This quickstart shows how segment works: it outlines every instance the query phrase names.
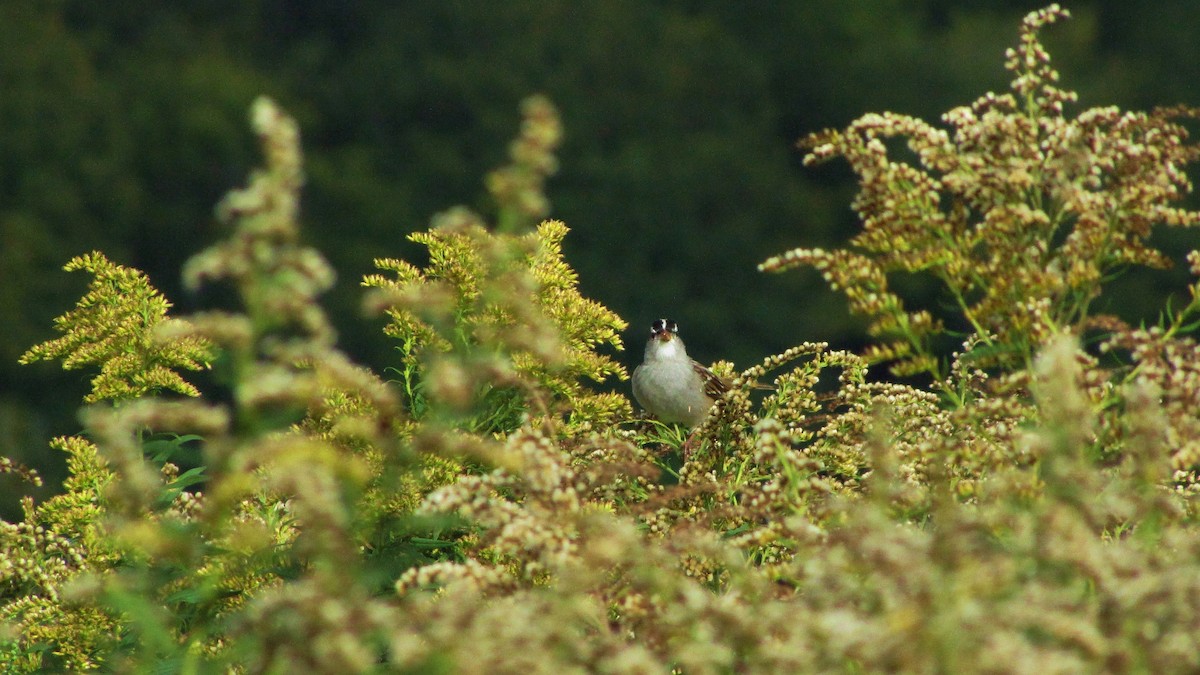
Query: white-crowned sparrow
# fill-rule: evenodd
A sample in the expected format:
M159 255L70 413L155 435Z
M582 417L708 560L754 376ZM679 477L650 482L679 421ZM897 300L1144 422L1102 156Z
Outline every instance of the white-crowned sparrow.
M698 426L703 420L716 399L728 390L728 385L709 370L688 356L683 342L678 336L678 328L675 321L668 319L657 319L651 325L651 335L646 346L643 363L635 369L632 378L632 387L635 398L643 408L663 422L683 424L690 428Z

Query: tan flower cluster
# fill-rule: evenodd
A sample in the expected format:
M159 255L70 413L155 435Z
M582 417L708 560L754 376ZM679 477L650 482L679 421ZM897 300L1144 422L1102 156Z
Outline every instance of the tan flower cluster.
M554 153L562 139L562 129L557 110L545 96L534 96L522 102L523 121L519 137L509 146L511 163L490 173L485 181L489 191L501 207L497 220L497 229L502 232L519 232L540 221L550 213L550 205L543 188L546 178L557 172L558 162Z
M1174 470L1190 470L1200 465L1200 387L1200 347L1193 338L1172 336L1160 328L1131 329L1117 334L1102 346L1106 349L1126 349L1135 367L1130 379L1142 386L1152 387L1157 405L1167 421L1164 440L1171 451L1171 463Z
M1192 189L1184 169L1200 153L1176 118L1197 116L1197 110L1180 108L1144 113L1094 107L1070 118L1064 111L1076 94L1056 87L1059 77L1037 37L1038 30L1068 13L1054 5L1026 17L1018 47L1008 52L1006 66L1014 75L1010 94L986 94L970 106L957 108L942 117L950 130L940 130L918 119L890 113L865 115L843 131L823 131L803 141L809 165L843 157L859 177L860 191L853 204L864 229L851 240L852 250L795 249L763 262L761 269L775 272L799 265L815 265L834 289L845 292L852 310L872 318L871 332L882 342L871 354L877 360L894 360L897 374L927 373L944 379L946 360L938 355L933 339L949 330L967 330L977 338L981 360L999 365L1028 364L1035 350L1060 330L1082 326L1106 276L1128 265L1164 266L1169 262L1147 242L1152 225L1193 226L1200 223L1200 213L1172 205ZM910 310L888 284L889 275L897 273L927 274L938 280L958 315L938 317L923 309ZM905 138L916 164L891 157L893 138Z
M183 272L185 282L192 290L211 281L228 280L236 285L253 329L259 332L297 330L317 338L327 345L333 344L334 332L315 301L317 297L333 285L335 274L319 253L300 244L298 222L300 188L304 184L298 126L272 101L264 97L255 101L251 115L252 124L262 141L267 167L251 176L250 186L230 193L217 208L218 218L227 224L236 225L231 237L190 259ZM211 316L217 326L208 329L221 331L219 324L238 317Z

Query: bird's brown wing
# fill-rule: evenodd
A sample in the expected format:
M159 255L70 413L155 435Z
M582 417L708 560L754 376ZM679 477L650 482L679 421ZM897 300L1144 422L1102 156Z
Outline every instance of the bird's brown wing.
M729 390L729 384L716 375L706 367L693 360L691 363L695 372L700 375L704 382L705 394L711 398L715 399L720 397Z
M719 398L731 388L731 383L719 377L706 367L693 360L692 363L693 369L700 375L704 382L705 386L705 393L711 398ZM769 390L774 390L775 386L754 382L749 385L750 389Z

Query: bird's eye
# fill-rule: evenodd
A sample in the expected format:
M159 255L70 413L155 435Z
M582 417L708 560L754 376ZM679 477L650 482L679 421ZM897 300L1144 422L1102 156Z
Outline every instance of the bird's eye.
M677 323L673 320L669 319L665 319L665 329L672 333L678 333L678 328Z

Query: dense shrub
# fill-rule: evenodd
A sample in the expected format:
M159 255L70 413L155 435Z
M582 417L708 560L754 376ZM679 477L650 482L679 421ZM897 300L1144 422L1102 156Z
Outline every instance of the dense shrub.
M581 296L559 247L568 229L545 217L544 178L554 171L559 122L547 100L531 98L509 165L488 176L496 217L453 208L411 239L429 248L424 265L383 257L364 282L368 310L384 315L397 360L377 374L344 358L317 299L334 277L320 255L300 242L296 213L303 176L296 125L267 99L253 107L267 165L218 206L229 237L187 263L185 281L234 290L239 304L231 310L168 319L169 305L141 274L92 253L67 264L95 277L88 294L56 324L64 336L29 350L24 359L62 359L65 368L100 366L83 414L87 434L53 441L71 462L63 494L25 509L23 521L0 524L0 664L6 672L96 669L143 672L564 672L800 672L838 670L974 672L1182 671L1200 669L1200 532L1196 525L1198 361L1192 330L1200 294L1152 328L1133 328L1090 311L1106 279L1128 265L1167 263L1146 240L1152 224L1196 225L1200 216L1172 205L1191 188L1183 170L1198 154L1180 121L1197 113L1179 109L1142 114L1100 108L1066 116L1074 95L1060 88L1036 32L1065 13L1054 6L1026 17L1019 46L1008 55L1014 90L947 113L951 133L912 118L877 114L806 140L812 162L843 155L860 178L863 231L844 251L795 250L763 263L768 271L812 263L870 319L878 344L863 356L804 343L742 372L714 364L736 383L694 435L632 415L627 399L586 385L627 376L604 348L620 348L621 318ZM910 308L889 282L899 274L929 276L943 288L950 308ZM885 360L901 375L924 374L930 387L880 381L869 368ZM187 382L182 371L212 369L204 387ZM748 383L770 378L775 391L752 398ZM10 461L0 470L37 479Z

